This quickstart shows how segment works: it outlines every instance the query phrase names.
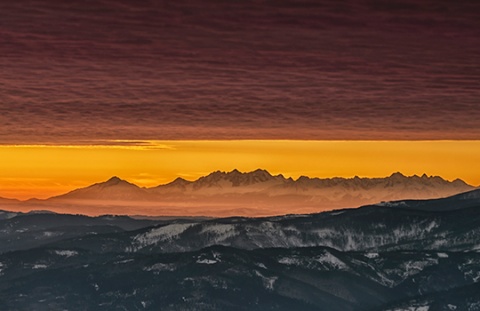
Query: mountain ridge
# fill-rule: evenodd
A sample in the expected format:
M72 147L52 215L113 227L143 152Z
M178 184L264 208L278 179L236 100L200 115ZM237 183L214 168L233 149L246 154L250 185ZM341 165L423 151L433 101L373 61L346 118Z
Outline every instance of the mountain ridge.
M98 183L43 200L30 200L21 204L32 209L52 209L59 212L70 212L80 209L88 215L109 214L138 214L162 216L213 216L217 217L236 216L267 216L293 213L300 214L311 213L342 208L354 207L386 201L394 201L410 199L428 199L445 197L475 189L460 179L449 181L439 176L416 175L406 176L399 172L394 173L386 177L369 178L356 176L352 178L335 177L331 178L324 178L301 176L296 179L285 177L281 174L273 175L266 170L260 169L245 173L235 169L229 172L216 171L192 181L179 177L171 182L148 188L141 187L115 176Z
M138 200L142 201L148 199L149 194L145 189L138 186L125 180L121 179L116 176L114 176L104 182L96 183L86 187L75 189L67 193L46 199L45 201L56 200L82 199L83 200L97 200L101 199L110 200L126 200L124 201Z
M259 218L237 217L210 219L135 219L131 217L106 215L97 217L43 213L0 213L0 309L9 310L52 309L117 309L206 310L351 310L478 310L480 279L480 245L477 237L480 232L480 188L466 193L442 199L404 202L404 206L374 205L307 215L289 215ZM431 204L441 207L429 210L422 208ZM448 203L449 209L443 210L444 203Z

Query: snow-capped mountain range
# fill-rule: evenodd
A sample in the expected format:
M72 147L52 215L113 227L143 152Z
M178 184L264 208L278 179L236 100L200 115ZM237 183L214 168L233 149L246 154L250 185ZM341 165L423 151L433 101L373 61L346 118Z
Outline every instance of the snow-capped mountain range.
M354 207L388 201L407 199L427 199L444 197L471 190L476 188L459 179L448 181L438 176L406 176L398 172L384 178L329 178L325 179L302 176L297 179L286 178L282 175L273 175L265 170L259 170L243 173L237 170L226 172L217 171L193 181L178 178L170 183L150 188L143 188L117 177L44 200L33 199L25 202L6 201L4 205L15 204L19 210L45 209L60 212L74 212L80 209L87 215L116 214L218 216L266 216L293 213L310 213L341 208Z

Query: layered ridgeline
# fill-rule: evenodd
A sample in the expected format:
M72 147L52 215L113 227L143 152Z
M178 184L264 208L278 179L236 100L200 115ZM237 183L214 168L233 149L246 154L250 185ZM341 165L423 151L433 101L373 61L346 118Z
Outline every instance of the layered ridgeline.
M150 188L142 188L117 177L46 200L30 200L17 205L16 210L46 209L58 212L73 213L81 212L88 215L117 214L216 216L259 216L280 215L290 213L310 213L401 199L425 199L443 197L475 189L461 180L448 181L436 176L405 176L398 172L384 178L335 178L321 179L302 176L296 180L279 175L274 176L265 170L258 170L246 173L235 170L230 172L217 171L193 181L189 181L179 178L168 184Z
M370 310L382 311L480 310L480 189L443 199L398 201L316 214L252 218L237 217L218 219L185 218L181 219L135 219L123 216L92 217L49 213L30 213L0 212L0 310L63 310L67 309L140 310Z
M126 216L110 216L106 215L97 217L39 212L24 213L0 211L0 252L16 250L47 244L69 237L65 245L104 252L177 252L192 251L215 245L221 245L245 249L281 247L289 248L325 246L342 251L382 251L415 250L480 251L480 189L472 191L441 199L392 201L358 208L338 210L314 214L277 216L254 218L237 217L217 218L186 217L182 218L134 218ZM102 233L111 234L107 240ZM77 240L69 238L82 236ZM92 235L87 238L82 235Z

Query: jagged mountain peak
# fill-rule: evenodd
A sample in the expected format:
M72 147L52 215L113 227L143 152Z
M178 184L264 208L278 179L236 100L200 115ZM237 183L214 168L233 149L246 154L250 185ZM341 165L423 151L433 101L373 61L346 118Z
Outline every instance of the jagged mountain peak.
M181 177L177 177L175 180L167 184L158 186L154 188L165 187L179 187L183 188L188 185L194 182L190 181L189 181Z
M466 183L460 179L457 178L457 179L451 182L447 180L446 180L440 176L432 175L428 175L424 172L421 176L417 175L407 176L400 172L396 172L387 177L383 179L387 179L397 181L405 181L412 180L427 183L431 182L448 183L456 183L460 182L466 185Z
M388 177L388 178L393 179L400 179L409 178L400 172L395 172Z
M258 169L248 172L242 172L237 169L234 169L228 172L218 170L213 172L206 176L204 177L213 176L233 176L244 175L261 176L265 176L274 177L267 170L258 168Z
M170 183L182 184L187 183L191 183L191 181L189 181L181 177L178 177L173 181Z
M213 172L206 176L200 178L194 182L198 187L219 185L223 182L229 182L233 187L250 185L252 184L266 182L275 178L274 176L270 174L267 170L259 169L249 172L240 172L237 168L229 172L219 171Z
M102 187L100 188L119 186L130 186L138 188L138 186L134 184L120 178L116 176L114 176L107 180L107 181L94 184L89 187Z
M122 200L129 201L138 200L142 201L148 199L149 195L145 188L141 188L134 184L115 176L114 176L104 182L96 183L87 187L76 189L63 195L62 195L51 198L63 200L67 199L94 200Z
M115 185L120 183L125 180L123 180L116 176L114 176L107 180L108 181L103 182L104 185Z
M303 175L299 176L301 177L298 177L296 181L300 181L300 182L304 181L311 180L311 178L307 176Z

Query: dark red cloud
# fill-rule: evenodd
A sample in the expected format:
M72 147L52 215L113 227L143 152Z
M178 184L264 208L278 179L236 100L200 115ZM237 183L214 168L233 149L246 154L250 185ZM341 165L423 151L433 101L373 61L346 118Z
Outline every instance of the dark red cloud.
M304 1L222 1L218 0L162 1L105 1L19 0L0 2L0 139L2 143L21 142L56 142L99 139L291 138L296 139L480 139L480 65L480 4L475 1L333 1L312 0Z

